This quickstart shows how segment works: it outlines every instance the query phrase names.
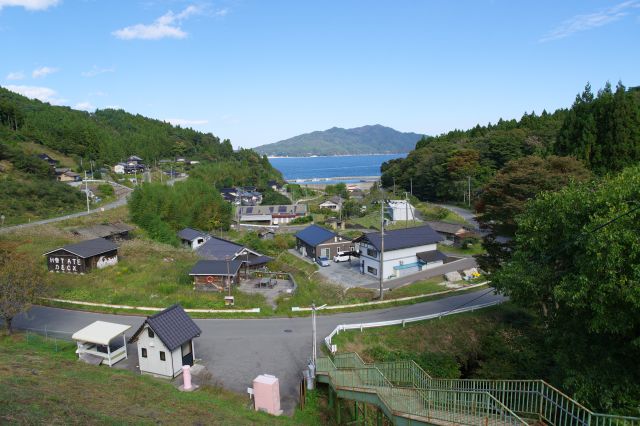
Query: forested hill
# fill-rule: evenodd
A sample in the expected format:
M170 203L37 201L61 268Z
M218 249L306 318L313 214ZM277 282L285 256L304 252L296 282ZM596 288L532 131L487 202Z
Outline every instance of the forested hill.
M544 157L554 155L575 157L589 169L598 174L621 171L624 167L640 162L640 88L627 89L620 83L614 89L608 83L594 95L589 84L578 96L570 109L560 109L552 113L531 114L525 113L520 120L499 120L497 124L480 125L468 130L455 130L436 137L426 137L420 140L413 151L404 159L392 160L382 165L382 183L388 187L394 182L406 191L412 188L413 194L423 199L434 200L462 201L471 182L472 201L499 170L504 168L508 162L529 156Z
M301 135L271 144L264 145L254 148L257 152L271 156L309 156L316 155L320 156L343 155L383 154L390 153L405 153L415 148L416 142L423 136L415 133L402 133L391 128L378 125L369 125L357 128L345 129L336 127L323 131L317 131Z
M0 143L28 141L40 144L71 157L94 161L101 165L111 165L131 155L138 155L150 164L155 160L180 156L202 160L247 159L254 161L262 160L250 150L236 155L229 140L221 140L212 134L178 127L162 121L128 113L122 110L106 109L90 113L61 106L55 106L25 97L0 87ZM266 161L265 166L270 167Z

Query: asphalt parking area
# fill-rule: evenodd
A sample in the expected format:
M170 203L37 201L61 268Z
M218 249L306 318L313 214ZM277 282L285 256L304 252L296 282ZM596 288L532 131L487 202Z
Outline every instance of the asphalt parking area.
M336 262L331 261L329 266L319 268L318 273L330 281L340 285L346 288L359 287L374 284L378 282L376 278L369 275L360 274L359 262L358 258L353 257L349 263L349 261L336 263Z

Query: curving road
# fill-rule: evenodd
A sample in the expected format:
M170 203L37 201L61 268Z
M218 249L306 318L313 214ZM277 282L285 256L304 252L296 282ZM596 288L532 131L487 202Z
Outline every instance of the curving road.
M283 409L290 414L296 406L301 373L311 353L311 318L296 318L244 319L200 319L196 320L202 331L202 336L195 341L195 354L211 373L214 381L236 392L245 393L253 378L262 373L273 374L279 378ZM448 311L459 307L476 305L494 300L503 300L503 296L484 290L418 304L379 310L318 316L318 345L338 324L373 322L407 318ZM128 337L139 327L144 318L139 316L111 315L38 306L33 306L29 312L16 318L13 323L17 329L45 329L68 336L96 320L102 320L132 325ZM135 347L130 347L130 354L136 354Z

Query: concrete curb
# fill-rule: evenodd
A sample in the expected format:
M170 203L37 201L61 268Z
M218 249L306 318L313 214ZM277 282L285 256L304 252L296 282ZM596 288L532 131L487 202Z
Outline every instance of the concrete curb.
M88 302L51 298L40 298L43 300L52 301L54 302L72 304L85 306L100 307L119 309L138 310L145 311L161 311L166 308L148 307L143 307L123 305L116 305ZM260 308L253 308L251 309L225 309L221 310L211 309L183 309L187 312L196 313L260 313Z
M357 304L339 305L327 306L323 307L323 310L340 309L358 307L372 306L397 302L413 300L432 296L436 296L446 294L473 289L488 284L489 280L481 283L470 286L457 289L454 289L420 295L380 301L366 302ZM291 307L292 312L308 311L312 311L312 307Z

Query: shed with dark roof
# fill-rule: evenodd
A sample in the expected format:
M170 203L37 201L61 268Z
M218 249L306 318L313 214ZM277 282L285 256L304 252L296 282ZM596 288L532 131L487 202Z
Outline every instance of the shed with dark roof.
M329 230L314 224L300 231L295 234L297 250L304 256L314 259L318 257L326 257L330 259L336 256L338 252L353 250L353 245L351 240L343 237Z
M233 260L229 259L229 261L223 260L204 260L198 261L188 274L193 277L194 287L199 290L222 291L227 290L229 285L237 284L239 281L240 270L244 262L241 260Z
M48 271L53 272L78 273L84 273L89 271L94 268L103 268L107 266L115 265L118 262L117 245L103 238L98 238L67 245L43 254L47 259Z
M164 310L147 318L130 339L129 343L137 342L140 372L169 377L175 377L182 373L182 365L192 366L194 362L194 352L193 339L200 336L202 331L198 326L188 315L180 305L176 304Z
M192 228L184 228L177 233L178 237L181 241L184 246L194 249L196 249L206 243L211 237L208 233Z

